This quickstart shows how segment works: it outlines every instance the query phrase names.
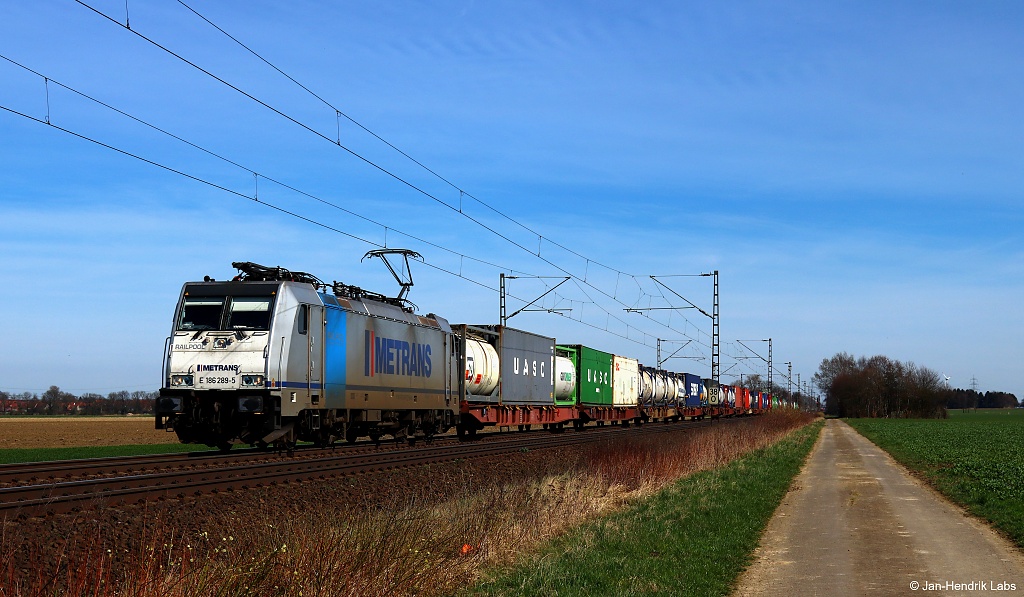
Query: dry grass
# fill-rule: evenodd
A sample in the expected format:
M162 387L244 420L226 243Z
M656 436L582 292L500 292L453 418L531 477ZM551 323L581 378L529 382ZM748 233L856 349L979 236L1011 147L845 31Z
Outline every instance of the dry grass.
M638 439L615 439L578 453L572 473L539 478L493 479L484 484L468 479L448 500L432 499L429 503L379 504L359 510L340 510L319 504L285 520L274 520L265 508L255 504L246 511L225 514L225 521L210 528L235 528L232 535L211 536L203 532L175 536L173 530L154 531L135 551L92 553L86 562L66 562L57 577L21 577L14 570L0 571L0 597L59 594L78 597L123 595L171 597L201 595L303 596L446 595L478 579L484 569L504 565L571 527L648 495L680 477L722 465L743 454L771 444L811 419L797 413L776 413L743 422ZM113 577L111 561L116 558L127 558L126 574ZM0 537L0 557L6 551Z

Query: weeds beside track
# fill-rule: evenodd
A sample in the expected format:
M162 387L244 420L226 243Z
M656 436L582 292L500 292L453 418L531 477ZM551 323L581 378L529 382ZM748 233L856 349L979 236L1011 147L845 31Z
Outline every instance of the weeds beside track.
M763 530L807 456L821 428L821 423L803 429L771 446L755 450L725 466L701 472L671 484L654 495L609 516L591 522L551 542L538 553L520 559L512 570L493 572L486 581L464 593L474 595L613 595L727 595L739 574L747 566Z
M68 537L55 553L83 553L57 567L58 573L34 577L22 570L0 570L0 596L43 594L168 596L187 595L449 595L480 577L482 570L499 568L581 523L653 493L679 477L721 465L745 453L768 446L808 420L797 414L779 413L738 422L657 435L646 440L621 438L578 449L560 449L547 465L531 468L519 465L540 459L530 452L517 459L503 456L500 474L474 475L456 463L426 472L446 476L433 493L410 493L405 500L368 495L358 504L313 499L304 493L311 484L296 487L287 504L257 496L237 501L216 520L208 520L201 527L177 528L160 520L147 520L129 545L119 548L108 540L109 527ZM0 559L8 547L0 536Z

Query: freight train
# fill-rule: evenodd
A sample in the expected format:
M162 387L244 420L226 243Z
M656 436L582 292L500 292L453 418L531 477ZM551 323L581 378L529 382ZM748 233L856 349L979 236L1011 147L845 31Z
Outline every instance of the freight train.
M172 331L165 344L162 383L156 406L156 428L175 432L181 442L205 444L227 450L234 444L293 446L298 440L324 445L366 437L378 442L384 434L411 441L456 429L459 436L467 439L488 426L562 430L567 426L636 424L758 412L773 407L769 396L691 375L642 366L638 361L577 344L560 344L553 338L500 325L453 325L437 314L418 315L405 298L392 298L338 282L328 285L310 274L245 262L231 264L241 273L230 281L185 282L175 310Z

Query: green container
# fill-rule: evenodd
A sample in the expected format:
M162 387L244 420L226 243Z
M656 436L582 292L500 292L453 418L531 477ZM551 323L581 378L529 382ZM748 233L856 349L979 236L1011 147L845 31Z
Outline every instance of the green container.
M612 374L613 368L613 355L605 352L579 345L565 345L557 348L575 352L574 364L577 372L577 394L580 406L613 406Z

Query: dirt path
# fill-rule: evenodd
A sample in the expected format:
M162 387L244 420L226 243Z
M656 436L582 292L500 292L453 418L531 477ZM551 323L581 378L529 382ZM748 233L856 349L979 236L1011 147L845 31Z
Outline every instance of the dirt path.
M789 597L867 595L1024 595L1024 557L1015 547L986 526L970 518L907 473L884 452L841 421L829 420L807 464L770 522L755 554L757 561L742 575L735 596L778 595Z

